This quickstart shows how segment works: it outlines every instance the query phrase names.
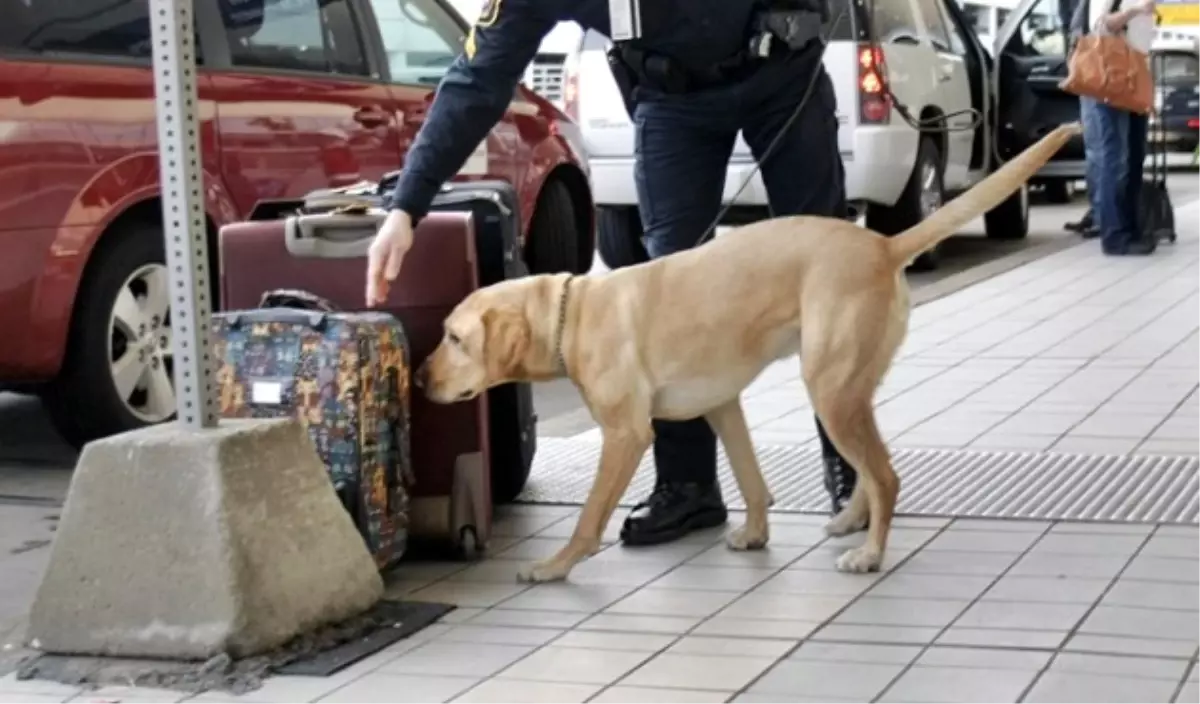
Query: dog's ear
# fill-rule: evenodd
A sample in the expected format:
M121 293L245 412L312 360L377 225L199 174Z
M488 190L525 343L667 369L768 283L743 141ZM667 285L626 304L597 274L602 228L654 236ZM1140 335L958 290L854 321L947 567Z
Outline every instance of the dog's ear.
M486 309L481 317L484 330L484 357L490 376L496 379L511 378L519 376L530 347L531 333L529 325L522 311L511 307L502 307Z

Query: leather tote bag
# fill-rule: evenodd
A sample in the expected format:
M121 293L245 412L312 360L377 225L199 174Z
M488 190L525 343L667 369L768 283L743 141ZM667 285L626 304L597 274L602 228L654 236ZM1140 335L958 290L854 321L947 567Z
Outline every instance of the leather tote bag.
M1139 114L1148 114L1152 111L1154 87L1147 55L1131 46L1122 32L1114 34L1083 33L1075 42L1068 61L1068 76L1058 85L1065 92L1094 99L1119 109ZM1076 15L1082 10L1086 14L1086 0L1080 0ZM1113 0L1109 13L1117 11L1121 0Z

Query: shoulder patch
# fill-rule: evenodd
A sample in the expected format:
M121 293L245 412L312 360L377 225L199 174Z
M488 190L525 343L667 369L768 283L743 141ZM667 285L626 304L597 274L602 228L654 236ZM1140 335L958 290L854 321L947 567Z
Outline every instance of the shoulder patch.
M464 43L464 53L468 60L472 60L476 53L476 32L474 24L470 29Z
M476 24L481 27L490 27L497 21L501 8L502 0L484 0L483 6L478 20Z

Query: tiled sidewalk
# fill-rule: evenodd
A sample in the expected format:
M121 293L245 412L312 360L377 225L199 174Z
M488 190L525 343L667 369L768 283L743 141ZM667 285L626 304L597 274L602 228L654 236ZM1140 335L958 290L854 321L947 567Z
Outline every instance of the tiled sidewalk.
M517 566L557 550L575 525L575 507L521 506L504 510L489 559L479 564L417 564L401 568L392 594L460 605L442 622L329 678L276 677L241 701L719 702L938 702L1200 702L1196 657L1200 626L1200 527L903 517L896 522L884 573L842 575L833 568L834 556L863 538L825 539L822 515L774 514L770 548L760 553L733 553L716 530L667 546L636 550L613 545L573 571L570 583L529 587L515 581ZM914 310L909 338L880 395L880 421L893 446L1198 455L1200 415L1197 288L1200 265L1200 204L1177 210L1181 241L1146 259L1106 259L1092 243L1063 251ZM812 422L794 362L774 366L747 392L745 406L758 442L811 443ZM87 692L47 682L19 682L0 678L0 701L180 701L179 693L137 689ZM193 701L229 701L228 695L208 693ZM622 515L608 527L612 542Z
M1198 534L1196 527L899 518L884 574L848 575L833 571L834 555L862 538L824 539L818 516L776 515L768 551L737 554L726 549L717 530L675 544L641 551L614 545L579 567L568 584L529 586L515 583L516 566L556 549L575 523L572 508L527 506L508 510L497 526L505 550L478 566L435 564L408 567L392 592L461 605L441 623L330 678L276 677L241 701L420 702L436 701L551 702L885 701L890 702L1197 702ZM13 680L0 680L1 701L182 701L181 694L149 690L103 690L86 693L53 683ZM228 701L230 696L207 693L190 701Z
M1197 454L1200 443L1200 341L1198 337L1200 269L1200 203L1176 210L1180 241L1146 258L1104 258L1095 241L1062 251L914 309L902 353L877 395L880 425L892 446L1104 453ZM795 362L774 364L745 394L745 407L756 439L765 443L804 443L816 441L811 414Z

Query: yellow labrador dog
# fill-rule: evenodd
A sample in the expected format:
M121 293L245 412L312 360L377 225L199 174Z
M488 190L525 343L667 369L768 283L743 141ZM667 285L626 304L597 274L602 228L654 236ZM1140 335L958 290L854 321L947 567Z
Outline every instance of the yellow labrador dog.
M470 399L496 385L512 381L543 381L566 375L575 383L603 435L599 470L571 539L554 557L521 569L519 579L538 582L565 579L575 564L598 551L604 529L652 440L651 418L674 420L706 417L724 447L747 509L745 524L729 533L727 543L734 550L760 549L768 543L768 509L773 500L761 474L739 399L741 391L770 363L799 353L803 377L813 406L836 447L860 475L848 505L825 528L831 536L869 529L864 544L839 556L836 568L849 572L877 571L882 563L900 485L875 419L872 399L906 334L910 305L904 270L911 261L1011 195L1079 131L1078 124L1059 127L993 174L913 228L889 239L839 218L781 217L739 228L700 247L635 266L595 276L544 275L503 282L472 293L447 316L443 340L416 373L416 382L433 402L450 403Z

